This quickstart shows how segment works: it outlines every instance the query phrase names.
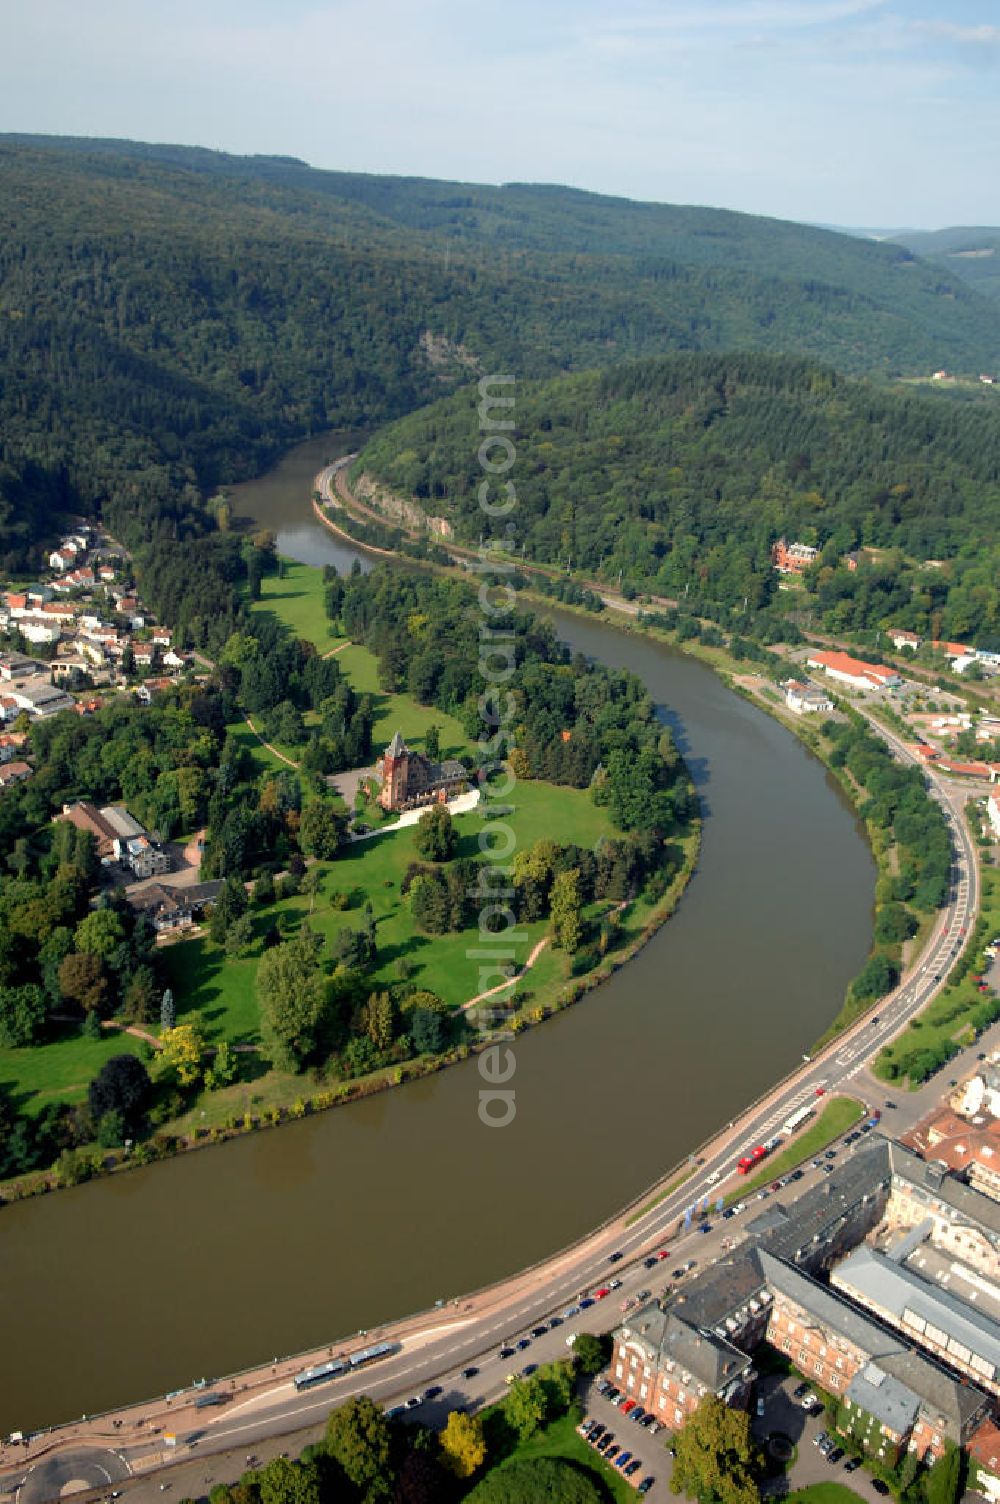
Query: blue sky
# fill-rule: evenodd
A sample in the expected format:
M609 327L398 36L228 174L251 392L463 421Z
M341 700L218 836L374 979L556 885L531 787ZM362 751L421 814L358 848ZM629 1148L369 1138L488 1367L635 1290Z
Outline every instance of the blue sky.
M7 3L0 53L0 129L185 142L239 152L288 152L319 166L484 181L557 181L638 198L709 204L797 219L856 226L999 224L1000 0L532 0L280 0L35 0Z

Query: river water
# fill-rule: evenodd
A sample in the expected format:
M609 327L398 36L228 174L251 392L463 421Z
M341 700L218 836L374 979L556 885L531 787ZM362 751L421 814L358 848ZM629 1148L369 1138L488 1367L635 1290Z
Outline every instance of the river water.
M874 868L862 831L834 781L794 738L692 659L593 621L554 613L566 640L586 653L639 673L669 717L699 787L706 815L701 863L678 912L636 959L578 1005L517 1040L516 1120L502 1132L482 1127L476 1111L480 1081L474 1060L376 1098L142 1170L6 1208L0 1214L0 1263L5 1359L0 1368L0 1431L58 1421L308 1347L456 1295L545 1256L615 1212L798 1061L838 1011L846 983L862 964L870 941ZM305 562L349 567L357 552L315 521L308 504L312 476L340 447L329 437L299 447L269 476L236 489L236 510L278 533L280 551Z

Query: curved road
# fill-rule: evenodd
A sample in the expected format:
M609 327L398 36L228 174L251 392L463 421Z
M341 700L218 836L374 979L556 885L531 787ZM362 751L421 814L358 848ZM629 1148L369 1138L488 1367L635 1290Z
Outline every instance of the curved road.
M792 1111L820 1095L848 1091L872 1104L878 1087L870 1077L857 1081L878 1052L937 994L964 943L979 906L979 878L975 850L961 811L966 793L925 768L931 790L949 823L953 845L953 877L949 901L938 915L929 943L895 991L719 1134L698 1159L696 1173L639 1217L635 1211L656 1193L649 1194L582 1243L500 1285L426 1316L369 1334L366 1340L403 1338L403 1351L373 1368L298 1394L289 1375L302 1365L282 1362L273 1379L243 1400L237 1390L223 1407L195 1412L192 1394L168 1411L162 1401L147 1407L146 1425L177 1433L179 1445L169 1452L148 1433L123 1433L119 1451L140 1475L186 1458L185 1475L197 1457L196 1477L182 1480L188 1495L246 1465L232 1453L257 1447L272 1456L279 1448L266 1442L320 1425L331 1408L358 1391L390 1403L439 1383L444 1393L414 1412L439 1418L457 1404L475 1406L503 1391L504 1377L527 1363L565 1355L565 1337L573 1331L606 1329L613 1318L610 1306L633 1294L697 1252L702 1261L719 1253L737 1223L722 1220L708 1237L678 1232L687 1208L707 1197L713 1202L735 1178L737 1160L749 1147L774 1135ZM97 1455L64 1432L67 1447L19 1478L5 1477L7 1488L25 1478L17 1504L35 1504L58 1495L67 1479L91 1476L80 1471ZM498 1358L499 1348L556 1315L562 1323L508 1360ZM569 1315L582 1294L615 1276L622 1280L622 1291L582 1313ZM919 761L895 734L871 719L900 761ZM669 1260L648 1271L642 1263L669 1240ZM160 1485L132 1479L129 1496ZM465 1380L460 1370L472 1367L477 1371Z

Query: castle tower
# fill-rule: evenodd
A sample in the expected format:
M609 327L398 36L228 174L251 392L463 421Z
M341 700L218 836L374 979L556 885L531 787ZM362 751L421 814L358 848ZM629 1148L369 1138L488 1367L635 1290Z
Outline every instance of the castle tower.
M382 787L379 801L383 808L390 810L399 809L407 797L409 762L410 752L397 729L384 755L382 771L383 776Z

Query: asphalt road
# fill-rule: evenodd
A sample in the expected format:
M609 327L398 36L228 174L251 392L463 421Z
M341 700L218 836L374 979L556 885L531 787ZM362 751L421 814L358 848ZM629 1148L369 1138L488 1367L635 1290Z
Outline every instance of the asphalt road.
M574 1331L600 1331L615 1323L623 1299L657 1287L641 1259L670 1242L666 1271L694 1256L703 1264L718 1253L738 1224L721 1220L707 1237L694 1230L678 1235L687 1207L708 1197L712 1202L738 1185L736 1163L745 1150L774 1136L791 1113L823 1093L853 1093L873 1108L884 1100L885 1090L867 1074L867 1066L881 1048L935 995L964 944L979 901L976 854L960 813L964 795L931 774L931 786L952 830L955 862L950 900L936 920L931 939L914 971L867 1017L853 1026L737 1121L728 1125L699 1160L696 1173L629 1227L621 1218L579 1246L559 1255L500 1290L473 1300L469 1313L443 1310L439 1321L404 1342L402 1352L372 1368L299 1394L287 1378L249 1401L234 1400L179 1432L177 1451L163 1453L161 1440L119 1449L137 1471L185 1458L184 1476L191 1470L206 1485L241 1472L247 1454L272 1455L289 1442L278 1440L320 1425L331 1408L359 1391L389 1405L420 1394L431 1384L442 1385L443 1394L414 1408L415 1417L439 1423L458 1404L475 1408L503 1393L505 1377L535 1363L566 1355L566 1341ZM18 1504L36 1504L58 1496L68 1478L78 1478L95 1455L90 1449L60 1453L58 1459L38 1462L19 1491ZM160 1490L161 1481L182 1495L205 1491L193 1478L185 1482L172 1470L130 1480L125 1490L131 1500ZM512 1357L501 1360L498 1350L554 1315L563 1323ZM622 1279L622 1289L578 1315L567 1314L581 1296L614 1277ZM902 760L916 761L899 739L877 726ZM460 1371L472 1365L478 1372L466 1381ZM392 1337L388 1328L366 1339Z

